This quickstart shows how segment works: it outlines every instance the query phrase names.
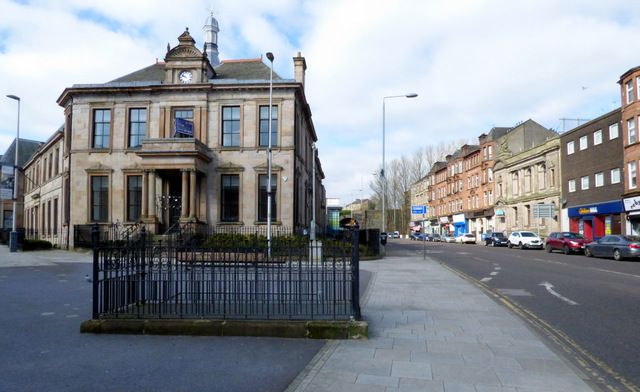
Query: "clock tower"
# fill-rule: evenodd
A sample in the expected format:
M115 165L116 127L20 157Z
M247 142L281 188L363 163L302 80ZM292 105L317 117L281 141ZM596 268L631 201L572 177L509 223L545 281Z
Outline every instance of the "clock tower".
M187 28L178 38L179 44L173 48L168 47L167 53L165 57L165 77L164 84L192 84L207 83L209 79L215 77L215 72L208 59L206 54L205 54L195 47L195 41L190 34Z

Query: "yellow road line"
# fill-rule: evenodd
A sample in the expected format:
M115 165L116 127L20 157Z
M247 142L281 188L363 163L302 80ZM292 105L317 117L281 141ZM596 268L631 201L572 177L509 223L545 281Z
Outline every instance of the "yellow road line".
M483 292L499 301L546 336L568 355L591 377L607 389L613 392L621 392L618 388L608 383L601 373L604 373L618 382L629 392L640 392L640 387L627 380L603 361L599 359L582 347L562 331L554 327L525 308L512 301L507 297L495 291L485 284L460 271L440 262L444 267L480 288Z

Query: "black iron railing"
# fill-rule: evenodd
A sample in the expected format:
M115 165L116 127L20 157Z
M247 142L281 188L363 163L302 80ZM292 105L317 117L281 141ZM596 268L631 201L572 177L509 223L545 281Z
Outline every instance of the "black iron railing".
M143 225L138 223L129 224L113 223L94 223L92 224L80 224L74 225L73 235L74 241L74 247L87 248L92 248L94 244L92 234L94 230L98 230L98 242L103 243L118 241L130 241L136 239Z
M270 247L260 235L212 236L196 241L174 241L150 242L144 230L137 240L121 244L99 242L100 231L94 230L95 241L93 271L93 318L208 318L231 319L294 319L298 320L325 319L337 320L353 318L360 319L359 293L359 255L357 230L347 238L314 244L304 237L274 236Z

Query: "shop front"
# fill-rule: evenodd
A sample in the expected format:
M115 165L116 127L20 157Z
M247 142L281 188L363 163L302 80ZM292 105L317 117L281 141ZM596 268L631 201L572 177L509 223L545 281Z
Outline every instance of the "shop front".
M453 236L456 237L467 232L467 223L464 212L459 214L456 214L452 216L453 227L454 229Z
M640 196L636 196L623 199L623 204L627 222L626 227L625 233L631 235L640 235Z
M624 212L623 203L619 201L602 203L568 208L569 226L569 231L580 233L587 239L591 241L596 240L606 235L621 233L621 213Z
M443 217L439 217L439 234L442 235L449 235L450 233L450 229L451 225L450 224L450 220L448 216L441 216Z

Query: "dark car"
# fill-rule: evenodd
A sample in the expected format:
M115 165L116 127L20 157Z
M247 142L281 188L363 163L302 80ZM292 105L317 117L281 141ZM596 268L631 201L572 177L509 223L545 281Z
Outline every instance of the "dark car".
M380 235L380 242L382 245L386 245L387 244L387 240L388 236L386 232L381 232Z
M440 234L436 233L434 233L429 235L429 241L434 242L440 242L441 240Z
M622 235L608 235L596 241L594 241L586 245L584 251L586 256L605 257L610 257L619 262L625 258L635 258L640 257L640 236Z
M497 246L507 246L507 238L503 233L499 232L491 232L493 233L488 233L485 237L485 246L489 246L490 245L494 247Z
M588 242L583 236L578 233L570 232L551 232L545 242L545 250L550 253L554 250L562 250L564 254L577 253L583 252L585 247Z
M411 232L409 236L410 239L413 240L420 240L420 236L422 234L419 232Z

